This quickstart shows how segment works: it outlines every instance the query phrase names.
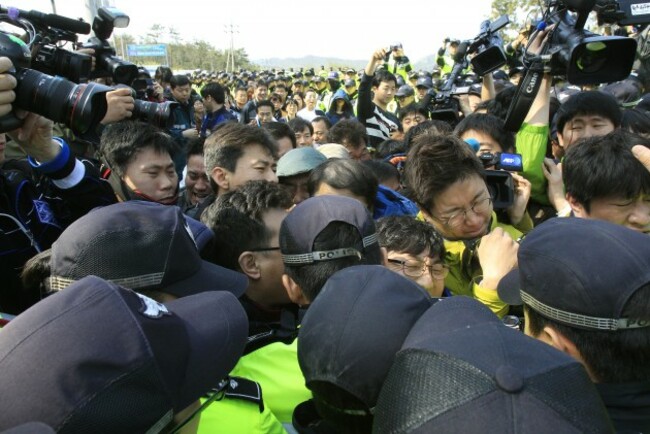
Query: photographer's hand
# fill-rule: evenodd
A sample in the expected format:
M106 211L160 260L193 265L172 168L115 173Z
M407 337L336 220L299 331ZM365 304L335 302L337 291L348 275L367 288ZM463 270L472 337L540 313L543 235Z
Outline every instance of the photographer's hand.
M562 168L561 163L557 164L551 159L545 157L542 167L543 172L548 182L548 188L547 192L549 200L558 213L566 209L569 204L565 197L564 186L562 176Z
M365 74L369 76L373 76L378 65L383 62L387 52L385 48L380 48L374 52L370 60L365 69Z
M11 103L14 101L16 96L13 90L17 86L17 81L13 75L6 73L8 71L13 67L13 65L10 59L6 57L0 57L0 116L4 116L12 111L12 107Z
M477 252L483 274L483 278L480 285L483 288L496 291L498 283L507 273L517 266L517 254L519 246L517 242L506 232L502 229L497 227L481 239Z
M527 53L530 55L537 55L541 54L542 50L546 44L549 36L551 32L555 27L555 25L551 25L541 30L536 32L534 37L527 48Z
M119 88L106 93L107 109L105 117L102 119L101 124L105 125L111 123L117 122L132 116L132 112L134 108L134 99L132 95L132 89L126 87L122 88Z
M195 129L197 128L192 128L190 129L184 130L182 133L183 137L190 139L194 138L198 138L199 135L197 130Z
M61 151L61 147L58 142L53 140L53 121L34 113L22 111L16 115L24 120L21 127L7 134L30 156L40 163L48 162L54 159Z
M165 98L164 97L164 90L161 84L156 81L153 85L154 92L154 96L158 101L159 102L164 102Z
M532 184L522 176L516 173L511 173L514 183L514 200L512 205L506 209L511 223L513 226L517 226L521 221L525 215L528 202L530 198Z
M636 145L631 149L634 155L646 168L650 173L650 149L644 146L640 145Z

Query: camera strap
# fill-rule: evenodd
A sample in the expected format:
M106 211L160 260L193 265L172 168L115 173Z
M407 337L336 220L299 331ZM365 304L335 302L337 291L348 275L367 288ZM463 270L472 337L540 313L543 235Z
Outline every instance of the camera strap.
M525 74L518 85L516 92L507 114L505 122L505 128L514 133L518 132L530 109L534 100L538 93L543 79L544 71L543 66L541 62L535 62L531 67L525 70Z

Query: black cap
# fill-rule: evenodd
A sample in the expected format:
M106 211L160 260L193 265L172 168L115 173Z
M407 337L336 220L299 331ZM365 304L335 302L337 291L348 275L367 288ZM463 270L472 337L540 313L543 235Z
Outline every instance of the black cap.
M298 359L308 388L312 390L317 408L326 419L345 414L347 409L335 406L337 392L330 387L321 387L326 383L351 394L369 409L374 407L382 384L396 354L412 326L429 307L433 301L426 291L409 279L378 265L361 265L347 268L332 275L307 311L301 326L298 343Z
M430 89L433 87L433 83L431 78L429 77L420 77L416 82L416 87L424 87L428 89Z
M159 422L163 424L218 384L234 367L242 353L247 340L248 324L247 316L240 303L231 293L211 291L177 299L163 305L149 298L95 277L90 276L41 301L10 322L0 334L0 390L8 397L23 398L3 400L0 430L35 420L45 423L61 433L94 432L145 432Z
M648 235L604 221L576 218L555 218L544 223L530 232L522 242L518 251L518 268L512 271L502 279L498 286L499 297L505 302L512 305L525 304L543 316L572 327L587 329L607 331L645 327L650 327L650 321L637 321L633 318L625 318L623 313L630 298L642 287L650 284L650 240Z
M414 91L412 87L408 85L404 84L405 85L400 86L398 90L395 95L397 97L412 96L414 95Z
M441 300L426 311L412 328L385 381L376 407L374 432L415 433L477 433L482 432L523 433L538 429L545 432L570 433L612 433L613 429L605 408L595 387L584 368L578 361L547 344L536 340L506 326L483 304L470 297L456 296Z
M96 209L77 220L66 229L52 246L51 267L49 283L52 290L62 290L75 281L90 275L95 275L131 289L157 289L180 297L205 291L223 290L232 292L238 297L243 294L248 285L248 280L245 275L202 260L198 251L192 226L206 228L201 223L185 217L179 207L169 206L143 201L128 201Z
M368 211L358 200L342 196L324 195L310 198L295 206L282 222L280 232L280 244L283 262L288 265L301 265L341 258L341 257L354 256L361 257L366 248L378 243L374 222ZM342 246L336 250L322 251L313 251L314 241L323 230L332 222L342 222L347 223L355 227L363 241L362 246Z

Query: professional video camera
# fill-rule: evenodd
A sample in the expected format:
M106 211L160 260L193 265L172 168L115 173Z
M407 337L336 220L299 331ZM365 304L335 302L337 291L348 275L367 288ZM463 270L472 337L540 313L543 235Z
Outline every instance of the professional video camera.
M0 32L0 54L11 59L14 66L12 73L18 82L14 91L17 98L12 103L14 107L42 115L56 122L62 123L78 132L83 133L95 127L105 115L107 107L105 94L110 88L96 83L76 84L61 77L54 77L30 68L32 64L31 48L38 50L37 42L38 36L35 26L26 18L28 17L39 23L39 27L43 25L55 25L63 31L72 32L86 30L83 23L53 14L46 15L35 11L26 12L14 8L6 9L0 7L0 20L23 28L29 37L29 43L24 42L16 36ZM11 113L0 118L0 132L10 131L22 126L22 120ZM49 62L44 60L39 64L42 66L67 69L71 62ZM67 56L59 54L56 58L76 59L76 56Z
M570 84L581 85L620 81L629 76L635 58L636 44L635 39L618 36L600 36L583 29L589 13L594 7L597 0L549 0L543 18L543 22L538 25L538 29L542 29L551 24L555 25L540 56L524 56L524 62L527 72L521 80L507 115L505 125L510 131L518 131L539 89L544 73L548 72L553 76L565 77ZM531 36L531 40L536 36L536 32Z
M480 33L470 44L468 50L468 54L476 54L471 60L471 64L474 71L477 75L482 76L495 70L504 65L507 61L506 56L503 50L503 40L496 32L510 23L507 15L503 15L492 23L488 20L482 22Z
M129 24L129 17L118 9L113 7L102 7L98 9L98 15L94 18L92 28L94 32L95 36L89 39L87 43L81 45L82 48L90 48L94 50L94 55L96 59L96 68L92 73L91 78L112 77L114 82L129 85L137 78L138 73L138 69L136 65L118 58L114 49L108 42L114 28L126 28Z
M617 24L621 26L636 25L646 24L650 23L650 6L646 0L597 0L594 9L597 13L597 17L598 25L609 24Z
M486 183L493 201L493 205L495 209L501 209L509 207L514 202L514 182L512 177L509 172L519 172L523 171L523 162L521 154L498 153L494 154L490 153L484 153L479 157L485 169Z
M580 85L619 81L629 76L634 60L636 49L636 41L630 38L615 36L600 36L583 29L589 14L596 4L596 0L564 0L550 3L546 17L551 24L555 24L546 52L550 57L549 67L551 75L565 75L570 83Z
M492 71L505 64L506 58L503 51L501 38L495 33L509 23L508 17L504 15L493 22L485 21L481 24L481 30L478 36L470 41L464 41L459 44L453 57L454 65L448 77L437 93L432 99L429 109L431 114L431 118L448 122L454 126L459 120L460 103L452 96L466 94L469 90L469 86L459 86L459 79L462 73L468 66L467 54L475 54L470 61L477 75L483 75Z

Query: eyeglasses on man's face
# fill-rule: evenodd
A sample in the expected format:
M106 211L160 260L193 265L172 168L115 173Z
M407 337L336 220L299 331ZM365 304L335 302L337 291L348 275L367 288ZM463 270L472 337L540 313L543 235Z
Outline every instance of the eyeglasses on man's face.
M479 199L474 202L469 209L462 209L445 216L433 216L434 218L450 228L456 228L462 225L466 220L468 212L470 211L477 215L483 215L492 211L492 198L488 196Z
M448 273L449 270L447 265L440 263L432 264L428 264L424 261L405 260L393 259L387 259L388 263L393 265L394 269L401 271L406 276L416 278L421 277L425 272L429 272L432 277L436 279L444 279Z

